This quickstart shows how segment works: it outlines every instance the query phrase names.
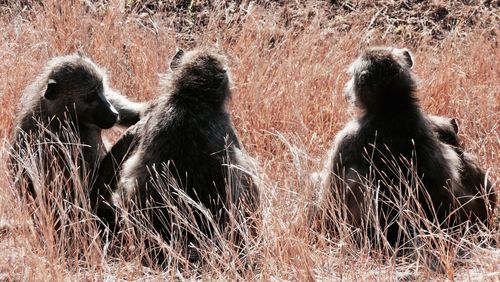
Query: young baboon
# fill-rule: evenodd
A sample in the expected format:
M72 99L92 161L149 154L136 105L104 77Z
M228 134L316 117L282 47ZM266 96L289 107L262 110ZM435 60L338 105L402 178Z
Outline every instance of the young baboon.
M413 205L417 204L421 206L427 219L439 224L447 224L455 219L448 217L455 204L450 189L450 180L456 178L458 173L456 167L451 163L459 161L452 149L438 140L424 113L420 110L415 93L416 84L412 72L413 60L411 54L405 49L379 47L365 50L348 69L352 77L346 86L346 95L362 113L337 134L325 170L325 178L321 201L332 202L345 206L346 214L342 214L342 209L334 210L324 207L327 213L325 219L327 228L335 228L334 218L345 218L347 222L357 227L368 227L369 237L375 239L372 232L379 230L391 245L399 245L411 237L411 224L401 222L407 214L403 213L411 206L411 195L416 195ZM400 228L404 224L408 229Z
M113 202L119 206L129 206L135 204L137 208L150 211L147 217L153 227L168 242L178 235L195 244L199 235L180 229L187 228L179 216L173 214L174 211L195 218L193 225L205 236L214 239L214 226L207 217L212 218L218 228L223 229L229 219L226 210L236 206L238 211L243 214L247 211L254 211L259 204L259 192L254 178L252 165L237 136L226 108L227 101L231 96L229 71L222 55L210 48L201 48L187 52L179 51L172 60L171 67L172 71L165 79L162 91L164 92L142 121L132 128L133 132L120 146L117 150L112 149L118 162L122 161L127 150L131 151L120 169L117 192L113 195ZM203 208L207 209L211 215L204 215ZM162 257L160 253L158 259L161 264ZM131 150L129 143L134 143ZM187 209L193 210L186 214ZM201 203L202 209L197 208Z
M457 119L442 116L428 115L427 114L427 118L432 130L437 136L438 140L444 143L452 146L458 148L460 147L460 143L458 137L458 133L459 129Z
M460 205L459 213L460 221L470 220L473 222L481 222L487 224L491 214L492 216L496 208L496 201L497 197L492 184L486 177L485 173L478 163L477 159L474 155L467 152L461 145L458 136L459 127L456 119L447 117L429 115L428 119L433 130L440 141L451 146L460 159L458 170L460 175L459 180L453 187L453 195L459 201Z
M95 168L106 152L101 135L101 130L109 128L116 124L128 126L136 123L145 109L145 104L132 102L117 92L109 88L105 72L100 68L88 57L79 52L74 54L52 58L35 79L26 89L22 95L17 114L16 127L14 134L11 162L16 186L25 186L32 197L45 188L34 184L40 182L34 181L37 176L31 175L32 165L40 164L42 176L44 171L49 174L55 170L61 170L66 177L63 190L67 190L68 195L72 193L70 183L74 183L75 180L69 167L75 167L79 169L80 181L94 173ZM49 180L58 173L47 177Z

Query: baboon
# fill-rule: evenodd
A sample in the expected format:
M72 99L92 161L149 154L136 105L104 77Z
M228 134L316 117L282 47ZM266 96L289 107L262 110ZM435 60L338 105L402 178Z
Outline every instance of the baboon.
M461 221L469 220L473 222L480 222L488 224L489 215L493 215L496 208L496 194L491 183L486 177L485 173L478 163L476 157L472 154L465 151L458 138L459 125L456 119L447 117L429 115L428 119L439 140L444 143L452 146L453 149L460 158L460 164L458 168L460 176L459 180L454 186L452 191L454 196L460 203L459 215Z
M231 96L229 71L224 56L212 48L200 48L184 53L181 49L174 57L170 65L172 72L164 77L163 92L143 120L130 129L131 133L125 135L126 140L117 143L108 156L118 164L119 179L111 181L118 184L113 196L113 203L121 208L136 204L137 208L150 211L147 216L154 229L168 242L180 234L187 242L196 243L196 235L189 231L179 231L182 219L172 215L172 205L181 212L191 208L197 229L205 236L214 239L214 229L201 210L192 207L199 203L209 211L216 224L222 230L228 221L226 210L235 206L242 213L255 211L259 204L259 193L251 160L244 150L237 136L226 107L227 102ZM196 204L181 204L182 192ZM162 253L155 253L161 265Z
M378 225L390 245L395 246L406 242L411 236L412 230L405 230L400 227L404 211L408 209L410 194L416 194L416 203L422 207L426 218L441 225L454 221L450 214L454 206L454 200L451 192L451 182L459 176L455 165L459 160L451 147L439 141L424 113L420 109L415 93L416 85L412 70L413 60L409 51L404 49L381 47L365 50L348 69L352 77L346 86L346 95L360 111L360 116L349 123L336 136L325 169L321 200L325 202L332 201L346 206L346 214L326 208L325 223L327 228L336 228L332 218L344 218L352 225L358 227L367 226L370 240L373 240L374 225ZM402 224L408 226L412 224Z
M20 186L20 181L24 181L29 196L33 197L45 187L36 187L33 177L30 172L32 163L25 163L35 157L40 159L35 160L36 164L41 164L42 176L44 171L49 174L55 170L61 170L66 177L65 186L62 190L67 190L67 195L71 194L71 183L76 182L70 170L70 166L79 168L79 180L90 179L100 161L106 152L100 130L110 128L116 124L126 126L134 125L140 118L147 105L143 103L132 102L108 86L106 73L89 58L80 52L69 55L56 57L49 60L43 69L31 84L24 91L19 106L13 140L11 164L16 186ZM57 173L46 178L50 179L59 175Z

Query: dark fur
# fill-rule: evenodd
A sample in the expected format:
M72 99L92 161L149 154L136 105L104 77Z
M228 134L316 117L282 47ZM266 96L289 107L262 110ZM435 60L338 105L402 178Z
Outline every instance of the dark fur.
M373 48L364 52L350 67L351 80L346 87L346 94L363 113L343 129L336 137L326 169L322 199L346 204L348 214L344 215L348 222L359 227L367 224L368 206L373 200L367 193L366 187L379 183L380 187L378 215L380 225L385 230L388 242L393 245L407 241L397 223L392 222L398 218L399 210L382 199L401 201L409 191L405 183L401 184L401 174L411 180L411 172L408 166L409 160L416 164L416 173L423 184L418 194L418 201L424 208L427 218L440 224L448 223L447 218L453 205L453 198L448 189L454 173L445 156L450 151L440 143L425 116L420 109L414 94L416 86L411 69L413 62L409 51L393 48ZM334 228L334 223L328 220L338 212L327 209L326 224L328 228ZM368 184L364 178L370 178L374 181ZM425 198L425 194L430 195L430 204ZM400 171L394 170L396 166Z
M492 184L486 177L485 173L478 163L475 156L465 151L459 140L458 135L459 126L457 121L453 118L437 116L428 116L428 119L433 129L437 134L439 140L444 143L452 146L454 150L461 160L458 168L460 175L459 181L453 188L453 194L458 200L462 208L459 213L460 217L460 221L470 220L473 222L481 222L487 224L496 209L496 203L497 197Z
M27 187L28 194L35 198L37 192L46 187L35 187L33 180L22 162L29 157L27 151L29 145L34 151L39 144L44 143L49 144L53 143L58 145L44 147L38 157L42 158L38 163L42 165L46 171L62 170L68 179L74 176L68 170L70 166L78 167L82 181L90 181L91 174L95 173L95 169L106 152L100 130L109 128L116 124L127 126L137 122L145 108L144 104L131 102L125 97L108 87L105 73L89 58L79 52L71 55L52 58L22 95L16 121L17 126L14 133L13 150L11 161L16 184ZM72 193L69 179L67 187L62 187L68 194ZM71 152L71 157L63 157L67 152ZM21 185L21 180L26 183Z
M112 148L111 153L107 158L107 164L114 163L120 174L118 181L112 177L104 181L108 186L118 182L117 190L113 197L115 204L119 206L129 206L133 203L137 203L138 208L157 207L148 217L154 228L168 242L176 232L170 226L179 219L171 218L168 210L162 207L166 203L163 197L168 196L181 211L186 207L178 203L178 198L172 187L177 186L196 202L207 208L222 230L228 219L224 209L234 204L241 209L245 206L251 210L255 210L259 204L259 192L252 176L248 172L253 170L249 158L244 151L232 124L226 105L231 93L229 89L230 81L225 59L215 51L210 49L198 49L185 53L181 51L173 58L171 65L172 72L164 83L163 94L150 110L145 119L132 128L130 135L125 135L126 140L122 139ZM197 227L211 239L214 231L201 213L194 210ZM194 234L182 232L179 233L187 235L187 241L195 244ZM244 169L232 169L229 178L227 164L240 166ZM164 185L156 187L152 184L162 181ZM153 170L165 176L159 179ZM159 263L163 260L161 254L157 254Z
M96 214L113 234L118 233L116 222L117 224L116 211L112 204L112 195L117 186L117 184L123 163L134 151L138 144L139 139L141 135L139 131L149 118L146 117L128 129L124 135L116 142L102 160L100 164L95 185L93 185L91 193L91 199L95 199L96 203Z

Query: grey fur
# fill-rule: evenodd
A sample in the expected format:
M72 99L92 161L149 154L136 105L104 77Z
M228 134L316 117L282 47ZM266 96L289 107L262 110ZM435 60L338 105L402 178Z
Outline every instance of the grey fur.
M450 181L457 177L456 168L451 166L447 157L452 150L438 140L424 114L420 109L414 93L416 86L411 69L413 65L411 56L407 50L394 48L379 47L365 50L348 69L352 77L346 87L346 94L362 112L360 116L349 123L336 137L323 173L325 177L320 197L322 209L326 212L324 222L329 230L335 230L336 226L332 218L345 218L351 224L357 227L363 227L369 222L368 235L374 240L374 218L376 218L391 245L405 243L410 230L402 230L398 224L400 210L382 199L402 201L410 188L400 176L404 176L409 181L415 181L409 163L416 165L416 174L421 183L417 201L424 208L427 219L440 224L447 224L454 220L450 215L455 203L450 191ZM347 215L328 207L330 202L346 205ZM374 205L378 205L375 217L368 209ZM378 190L378 202L369 195ZM430 198L430 203L426 198L427 193Z
M54 156L59 169L68 174L67 167L72 165L80 167L80 176L86 179L91 173L95 173L95 168L106 152L100 131L116 124L127 126L136 123L145 109L145 104L132 102L116 91L109 88L105 72L88 57L79 52L74 54L52 58L28 87L23 92L17 113L16 124L13 140L13 154L11 161L14 174L17 174L16 181L25 180L28 191L31 196L36 196L36 191L45 187L33 187L33 180L21 162L30 156L25 155L38 144L49 144L50 148L43 148L38 156L44 160L38 161L48 171L53 170ZM59 145L50 146L51 142ZM51 149L56 147L55 152Z
M429 115L428 119L439 140L444 143L452 146L453 150L459 157L460 163L456 165L460 175L453 188L453 196L458 199L461 207L459 211L460 221L469 220L473 222L481 222L489 226L491 217L495 214L497 197L492 184L487 178L485 173L479 164L476 156L465 151L464 147L460 143L458 135L459 127L456 119L442 116L437 116Z
M180 210L184 209L180 203L175 186L185 192L187 196L208 209L220 228L225 228L228 218L224 210L234 204L239 212L246 213L244 207L254 212L259 205L259 192L254 173L255 168L251 159L244 150L237 136L226 108L230 93L230 78L224 57L217 51L207 48L201 48L186 52L178 52L172 62L172 72L164 78L161 96L153 104L144 120L129 129L124 140L120 140L107 157L106 164L115 163L111 166L119 172L119 180L105 180L105 186L117 183L117 189L113 196L114 205L126 207L134 203L140 208L157 207L149 216L155 230L159 232L165 240L169 241L173 235L172 224L179 221L175 218L169 218L169 212L165 207L165 197L171 197ZM214 231L201 213L195 211L196 224L204 234L213 239ZM195 242L194 235L187 232L187 242ZM154 185L162 181L164 185Z

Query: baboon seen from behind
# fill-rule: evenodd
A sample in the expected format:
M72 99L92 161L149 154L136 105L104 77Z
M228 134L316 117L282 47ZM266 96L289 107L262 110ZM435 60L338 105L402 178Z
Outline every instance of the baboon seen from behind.
M332 218L344 218L355 227L368 227L369 237L374 238L373 234L377 224L390 245L404 244L414 230L400 229L403 211L411 206L402 207L402 203L410 204L408 195L417 194L416 201L423 209L424 217L438 224L446 224L453 220L450 216L454 201L451 191L451 180L456 177L457 171L452 162L459 162L451 148L438 140L415 97L416 85L412 70L413 60L409 50L379 47L369 49L362 53L348 69L352 77L346 86L346 95L361 112L360 116L350 122L337 134L324 172L326 176L320 198L325 203L331 201L345 205L347 215L326 206L326 226L331 229L336 228Z
M213 239L216 231L203 212L193 206L198 204L207 209L220 230L224 229L229 219L226 210L236 206L237 212L255 211L259 203L259 192L252 173L253 169L250 158L245 152L237 136L227 109L227 102L231 95L229 71L224 58L219 52L209 48L200 48L185 53L181 50L173 58L171 64L172 73L166 75L161 95L142 121L130 129L131 134L125 134L127 140L116 143L120 148L110 150L117 155L108 157L126 161L119 168L119 177L117 189L113 196L113 202L121 208L136 204L136 208L151 211L146 215L153 227L168 243L175 235L191 243L196 243L195 233L183 229L181 221L172 211L176 210L185 215L186 209L192 208L193 224L203 235ZM196 204L186 203L186 197L190 199ZM158 260L161 264L162 256L158 252ZM128 155L124 157L125 151L129 151ZM128 147L131 143L133 148Z

